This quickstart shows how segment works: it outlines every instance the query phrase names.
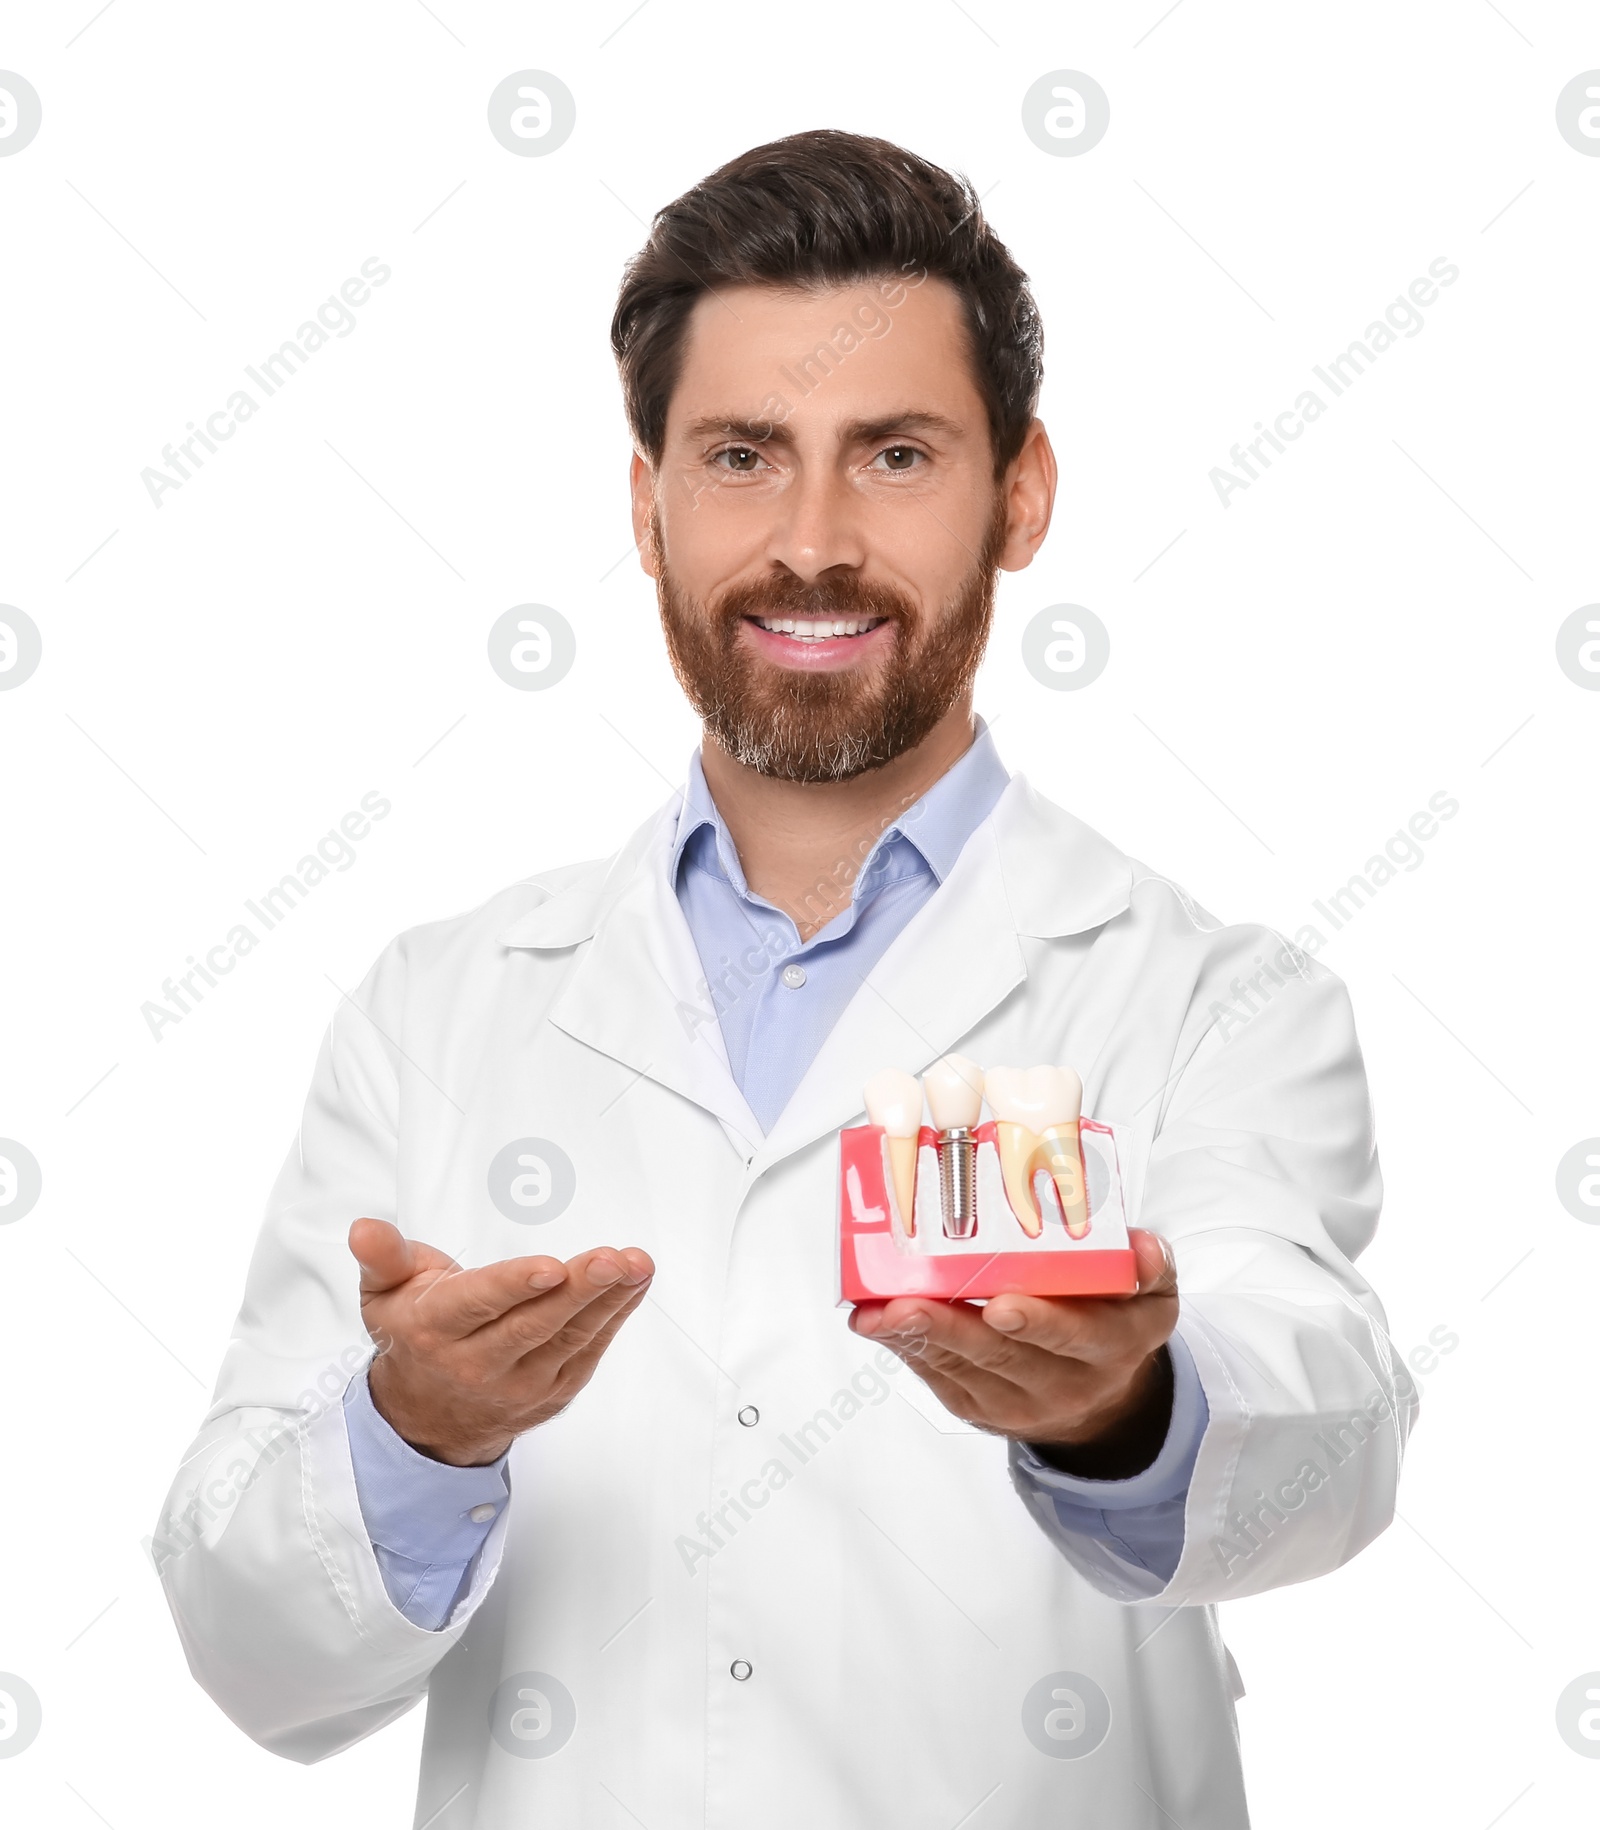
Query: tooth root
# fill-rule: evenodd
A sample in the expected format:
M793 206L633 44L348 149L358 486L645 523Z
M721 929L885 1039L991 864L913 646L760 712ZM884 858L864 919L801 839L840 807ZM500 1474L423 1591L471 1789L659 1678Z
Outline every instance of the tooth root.
M1037 1238L1042 1234L1043 1227L1041 1210L1033 1188L1033 1177L1040 1140L1030 1129L1015 1122L997 1121L996 1138L1003 1180L1009 1204L1024 1232L1030 1237Z
M915 1194L917 1174L918 1137L885 1136L884 1141L888 1156L892 1186L903 1230L908 1237L915 1237Z
M884 1132L885 1166L904 1234L915 1236L915 1193L918 1139L923 1111L923 1090L916 1077L902 1069L888 1068L874 1075L863 1088L863 1098L869 1121Z
M1049 1126L1041 1134L1015 1122L997 1121L996 1142L1008 1202L1024 1232L1035 1239L1043 1232L1042 1210L1034 1188L1034 1176L1041 1170L1051 1174L1069 1237L1083 1239L1090 1230L1077 1125L1075 1121Z
M1078 1126L1076 1120L1046 1128L1040 1139L1041 1166L1048 1169L1054 1181L1068 1235L1076 1240L1086 1236L1090 1228Z

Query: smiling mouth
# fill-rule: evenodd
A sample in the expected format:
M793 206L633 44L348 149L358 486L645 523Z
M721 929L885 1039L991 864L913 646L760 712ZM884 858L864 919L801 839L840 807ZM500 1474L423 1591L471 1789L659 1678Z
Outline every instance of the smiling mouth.
M883 618L829 619L814 619L752 616L749 620L770 633L782 634L801 641L820 641L866 634L888 619Z

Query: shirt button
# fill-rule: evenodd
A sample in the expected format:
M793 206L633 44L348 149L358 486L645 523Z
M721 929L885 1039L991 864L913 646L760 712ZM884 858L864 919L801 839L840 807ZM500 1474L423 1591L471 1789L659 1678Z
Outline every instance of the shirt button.
M803 987L807 981L807 976L805 970L797 964L792 964L784 968L781 977L782 982L787 988L796 989Z
M473 1507L468 1514L469 1519L476 1524L480 1524L490 1521L496 1516L497 1508L493 1503L484 1503Z
M751 1676L753 1667L747 1660L737 1659L730 1665L730 1673L736 1681L745 1681Z
M738 1421L745 1427L753 1427L759 1420L759 1412L756 1406L744 1406L737 1414Z

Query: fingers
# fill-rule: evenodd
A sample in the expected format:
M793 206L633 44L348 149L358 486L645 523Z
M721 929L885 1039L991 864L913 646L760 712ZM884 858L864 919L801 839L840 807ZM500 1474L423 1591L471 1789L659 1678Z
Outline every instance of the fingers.
M929 1305L937 1320L931 1327L915 1303L900 1302L860 1306L849 1319L852 1330L881 1340L931 1388L948 1410L968 1421L981 1423L992 1416L1010 1411L1026 1396L1021 1383L981 1367L949 1343L954 1332L940 1312L946 1305ZM968 1308L955 1303L951 1308Z
M1147 1230L1130 1229L1129 1238L1138 1260L1139 1295L1176 1295L1178 1291L1178 1277L1175 1257L1171 1246L1164 1236Z
M1011 1383L1022 1384L1025 1374L1022 1365L1027 1353L985 1327L977 1306L960 1302L922 1302L915 1299L895 1299L883 1305L862 1305L850 1318L853 1331L878 1339L920 1371L926 1368L969 1385L980 1376L1009 1376Z
M467 1270L452 1263L438 1276L420 1280L411 1296L413 1322L442 1339L460 1340L489 1324L531 1297L563 1285L568 1273L561 1261L546 1254L506 1260Z
M1176 1317L1176 1297L1152 1293L1129 1298L1044 1298L1009 1296L992 1318L985 1312L985 1327L1022 1352L1037 1351L1095 1366L1146 1356L1170 1337Z
M620 1326L620 1312L644 1297L655 1267L648 1254L637 1248L597 1248L568 1262L564 1281L544 1294L529 1297L476 1333L474 1340L493 1361L507 1365L547 1346L562 1361L585 1350L614 1317Z
M390 1328L410 1323L443 1340L465 1340L515 1313L519 1319L508 1332L503 1357L513 1360L557 1331L584 1306L615 1285L623 1292L653 1275L653 1261L638 1248L598 1248L573 1259L567 1266L549 1255L526 1256L466 1270L433 1246L407 1239L389 1222L363 1217L350 1228L350 1248L360 1264L362 1300L402 1293L403 1311L388 1310ZM529 1302L570 1282L577 1280L557 1304L532 1314Z
M1153 1232L1135 1230L1129 1235L1138 1270L1138 1289L1133 1295L1085 1298L1001 1294L985 1304L906 1298L857 1306L849 1322L854 1333L881 1340L918 1374L949 1411L979 1427L1024 1440L1075 1441L1129 1412L1129 1393L1147 1390L1145 1376L1179 1317L1176 1266L1168 1242Z
M955 1370L955 1359L1024 1387L1036 1384L1044 1370L1036 1356L1042 1353L1094 1365L1147 1356L1169 1338L1176 1319L1176 1292L1163 1255L1164 1243L1145 1233L1141 1264L1149 1269L1153 1285L1135 1296L1099 1298L1039 1297L1011 1294L995 1297L982 1307L966 1303L924 1303L902 1298L878 1307L875 1321L864 1305L850 1323L856 1332L875 1336L895 1333L926 1336L925 1356L929 1364Z
M874 1336L908 1336L918 1340L918 1357L932 1367L953 1370L958 1362L995 1373L1011 1373L1020 1384L1023 1355L1016 1344L986 1324L982 1308L967 1302L922 1302L915 1299L895 1299L883 1305L875 1321L862 1308L851 1321L857 1332Z
M1134 1228L1129 1236L1139 1272L1136 1294L1090 1298L1046 1298L1011 1295L994 1298L983 1311L984 1323L1010 1340L1093 1362L1152 1350L1169 1336L1176 1321L1177 1271L1169 1243L1159 1234Z
M578 1346L563 1359L559 1376L562 1387L577 1390L586 1384L617 1333L643 1301L648 1291L648 1284L632 1288L612 1310L608 1318L597 1326L584 1344ZM595 1302L555 1338L525 1357L530 1361L547 1353L563 1352L565 1339L586 1325L600 1305Z

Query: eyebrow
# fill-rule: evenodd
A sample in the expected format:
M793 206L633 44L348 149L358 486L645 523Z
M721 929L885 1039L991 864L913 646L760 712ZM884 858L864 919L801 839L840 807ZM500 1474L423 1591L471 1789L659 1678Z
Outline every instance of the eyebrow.
M855 419L844 422L839 430L848 444L864 444L901 434L928 433L958 440L966 436L964 427L941 414L909 408L868 419ZM708 437L724 437L742 440L750 444L795 445L795 435L786 423L714 414L698 417L686 425L682 436L692 442Z

